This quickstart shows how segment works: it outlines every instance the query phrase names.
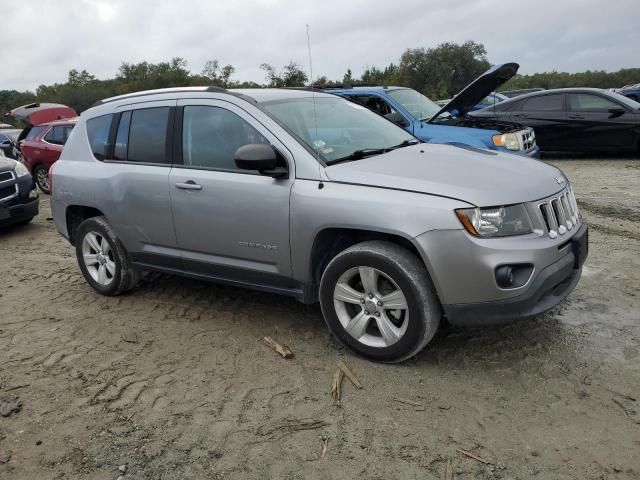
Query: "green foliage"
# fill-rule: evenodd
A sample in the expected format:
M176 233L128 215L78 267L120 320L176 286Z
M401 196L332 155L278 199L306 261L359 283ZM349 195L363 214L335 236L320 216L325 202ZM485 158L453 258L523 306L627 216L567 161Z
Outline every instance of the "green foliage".
M18 106L38 101L66 104L81 112L100 99L136 91L160 88L199 85L215 85L227 88L302 87L308 80L307 75L297 63L292 61L278 72L271 64L264 63L259 67L265 72L266 86L255 82L232 80L235 68L229 64L223 66L216 60L208 60L200 74L190 73L185 59L176 57L167 62L151 63L145 61L138 63L122 63L113 79L101 80L85 70L70 69L66 82L39 86L35 92L10 90L0 90L0 115ZM401 55L399 64L391 63L385 67L368 66L360 78L355 77L351 69L347 69L341 80L333 81L322 75L315 80L314 85L327 86L343 84L356 85L360 84L389 86L394 85L411 87L434 99L448 98L454 95L490 66L484 46L471 40L461 44L443 43L433 48L409 48ZM517 75L503 86L502 90L537 87L552 88L581 86L603 88L618 87L640 81L640 68L631 68L609 73L604 71L589 71L577 73L549 72L527 75Z
M432 98L445 98L453 96L478 76L490 67L484 46L471 40L460 45L453 43L443 43L436 47L427 49L423 48L407 49L401 56L398 75L400 84L417 90Z
M300 87L304 86L308 79L307 74L302 70L298 64L292 61L284 67L281 73L277 73L275 69L272 65L265 63L261 64L260 68L265 71L265 77L268 82L268 87L275 87L279 88L284 87Z
M547 89L556 88L585 87L600 88L616 88L629 84L638 83L640 80L640 68L632 68L628 69L622 69L616 72L594 71L589 71L576 73L558 72L556 71L532 74L533 75L517 75L501 87L500 90L507 90L542 87Z

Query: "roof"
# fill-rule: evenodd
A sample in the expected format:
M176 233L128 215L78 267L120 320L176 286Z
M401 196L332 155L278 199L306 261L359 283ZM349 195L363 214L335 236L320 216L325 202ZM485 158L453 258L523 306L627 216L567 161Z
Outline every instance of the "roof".
M40 124L36 125L39 126L50 126L65 125L74 124L78 122L79 117L73 117L71 118L65 118L53 120L48 122L44 122Z
M201 86L199 87L183 87L156 89L136 92L108 98L95 103L92 107L127 99L131 99L144 96L160 95L174 93L189 93L193 94L198 92L216 94L227 94L242 98L248 101L258 103L281 99L300 98L324 95L329 96L316 89L313 92L308 89L268 88L242 89L226 89L214 86Z

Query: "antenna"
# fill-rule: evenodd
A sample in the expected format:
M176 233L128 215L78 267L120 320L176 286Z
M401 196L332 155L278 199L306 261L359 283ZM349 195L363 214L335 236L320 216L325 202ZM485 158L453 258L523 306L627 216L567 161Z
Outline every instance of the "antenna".
M322 181L321 171L320 154L320 146L318 132L318 127L316 107L315 91L314 86L312 63L312 57L311 53L310 40L309 26L307 23L306 28L307 38L308 54L309 58L310 80L310 87L312 95L313 110L314 114L314 119L315 137L314 146L316 150L317 155L318 169L319 181L318 188L321 189L325 186Z

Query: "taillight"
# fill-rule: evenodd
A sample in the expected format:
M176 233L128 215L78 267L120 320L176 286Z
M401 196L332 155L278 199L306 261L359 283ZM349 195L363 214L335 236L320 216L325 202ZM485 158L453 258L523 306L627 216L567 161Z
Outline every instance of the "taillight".
M48 171L49 195L53 195L53 183L52 183L54 167L55 167L56 163L53 163L50 167Z

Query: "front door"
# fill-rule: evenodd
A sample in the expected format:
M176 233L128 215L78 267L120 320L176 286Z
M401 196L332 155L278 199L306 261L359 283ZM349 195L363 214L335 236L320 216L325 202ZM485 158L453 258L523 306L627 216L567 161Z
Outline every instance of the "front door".
M184 268L190 272L244 283L290 288L291 269L289 239L289 201L293 178L293 162L287 150L267 129L244 110L229 102L218 100L184 100L178 102L177 125L182 137L175 142L180 146L182 162L172 168L169 181L174 222L178 244L181 250ZM289 179L276 179L238 168L233 161L234 153L241 145L269 142L282 154L289 166Z
M633 112L613 101L600 95L588 93L570 93L567 95L568 101L568 120L572 127L574 134L572 142L576 150L604 151L611 150L636 150L634 131L637 125L637 121ZM625 113L619 114L612 114L609 109L618 109Z

